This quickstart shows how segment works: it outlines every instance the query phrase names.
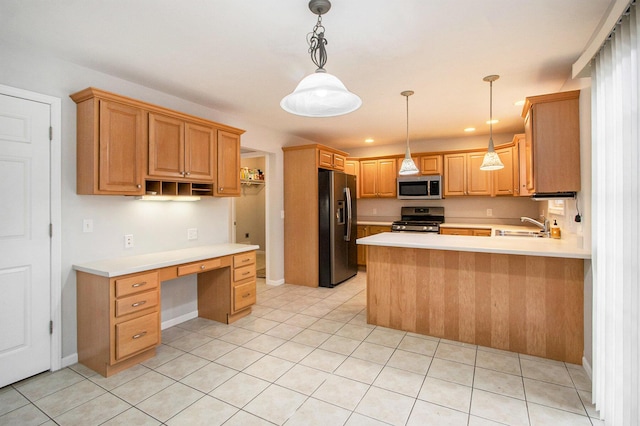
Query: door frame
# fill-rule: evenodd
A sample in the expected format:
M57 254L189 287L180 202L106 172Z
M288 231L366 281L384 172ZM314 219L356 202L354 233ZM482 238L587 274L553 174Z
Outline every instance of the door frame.
M51 292L50 309L50 319L53 323L53 328L51 336L50 371L60 370L62 362L61 331L62 327L61 304L61 236L62 232L61 209L61 193L62 189L61 176L61 99L59 98L30 91L0 84L0 94L46 104L50 106L50 124L52 128L50 146L50 218L52 229L52 235L50 239L50 288Z

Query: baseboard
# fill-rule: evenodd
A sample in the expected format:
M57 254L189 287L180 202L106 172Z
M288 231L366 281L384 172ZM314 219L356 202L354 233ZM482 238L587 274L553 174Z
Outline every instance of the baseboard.
M283 279L279 279L281 280L266 280L266 284L271 285L277 286L281 285L285 283L285 280Z
M196 310L191 312L172 319L165 321L164 320L161 324L161 330L163 330L179 324L198 317L198 311Z
M583 368L590 379L591 380L593 380L592 375L592 370L591 366L585 357L583 357L582 360L582 364Z
M61 368L65 368L75 364L78 362L78 355L79 354L75 353L68 356L62 358L61 363Z

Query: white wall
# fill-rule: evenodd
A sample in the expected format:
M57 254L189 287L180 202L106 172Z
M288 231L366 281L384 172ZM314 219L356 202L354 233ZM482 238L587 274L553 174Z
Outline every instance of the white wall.
M155 90L47 56L46 52L31 51L23 46L15 47L4 41L0 46L2 62L0 69L0 84L62 98L62 264L62 357L72 358L76 352L76 282L72 264L108 258L224 242L231 240L229 222L230 200L225 198L206 199L193 203L153 203L139 202L123 196L96 196L76 195L76 105L68 96L89 86L96 87L243 129L242 146L265 152L270 181L267 191L268 202L266 214L269 230L269 265L270 281L276 283L283 282L284 273L283 252L283 221L279 213L283 209L282 158L281 146L311 142L297 139L254 125L242 118L223 113ZM163 284L163 322L193 311L195 307L195 276ZM123 234L134 234L135 248L124 250ZM94 221L94 233L82 233L82 220L88 218ZM198 228L199 240L188 241L185 234L188 227Z

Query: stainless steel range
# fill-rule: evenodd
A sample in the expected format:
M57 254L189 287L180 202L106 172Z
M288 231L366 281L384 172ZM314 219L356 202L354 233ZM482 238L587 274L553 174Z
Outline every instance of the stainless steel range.
M438 233L439 231L440 224L444 222L444 207L401 207L401 220L393 222L391 228L392 232L423 232Z

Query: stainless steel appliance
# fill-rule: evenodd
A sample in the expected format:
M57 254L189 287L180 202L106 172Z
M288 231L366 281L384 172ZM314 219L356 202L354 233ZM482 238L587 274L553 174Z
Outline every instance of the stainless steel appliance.
M417 200L440 199L442 198L442 190L441 185L442 177L439 175L432 175L428 176L405 176L397 178L397 199L412 199Z
M319 285L323 287L333 287L357 274L356 219L356 180L355 176L336 171L322 170L318 171L319 205Z
M440 224L444 223L444 207L401 207L401 220L392 222L392 232L426 232L437 233L439 232Z

